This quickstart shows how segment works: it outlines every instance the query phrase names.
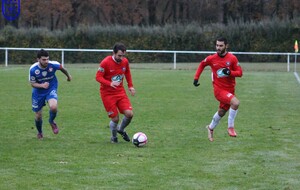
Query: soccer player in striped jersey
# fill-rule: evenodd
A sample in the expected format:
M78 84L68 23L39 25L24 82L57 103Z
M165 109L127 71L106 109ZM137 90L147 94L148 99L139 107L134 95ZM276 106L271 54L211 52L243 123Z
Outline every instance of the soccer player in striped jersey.
M35 124L38 132L37 137L39 139L43 139L43 132L42 128L43 122L42 113L42 109L48 101L49 109L49 122L52 128L54 134L58 134L59 130L55 121L54 120L57 115L58 98L57 91L58 85L58 81L55 74L58 69L67 76L67 81L71 81L71 76L68 72L59 62L55 61L50 61L48 52L42 49L37 52L37 62L32 65L29 70L29 80L31 84L32 88L32 109L35 114Z
M96 79L100 84L100 93L103 104L107 112L108 116L111 120L109 124L111 132L111 143L118 143L117 133L119 133L125 141L129 142L130 139L125 129L131 121L133 116L132 106L130 101L126 93L123 83L124 78L126 79L129 93L133 96L135 95L135 90L133 86L131 74L128 59L125 57L126 49L125 45L121 43L116 43L113 48L113 54L104 58L100 63L98 70L96 73ZM119 112L124 115L121 123L118 127L119 119Z
M234 124L235 118L237 114L240 102L235 95L235 88L236 84L235 77L242 77L243 72L238 60L234 55L227 51L228 45L226 38L221 37L216 40L216 53L205 58L199 65L194 76L194 81L193 83L196 87L200 85L198 81L202 72L206 66L210 66L212 73L212 82L214 90L214 94L215 98L219 101L219 106L218 110L214 115L211 122L207 127L208 133L208 139L213 142L213 132L215 128L219 123L221 119L226 113L229 109L228 122L228 128L227 130L230 137L236 137L237 135L234 128Z

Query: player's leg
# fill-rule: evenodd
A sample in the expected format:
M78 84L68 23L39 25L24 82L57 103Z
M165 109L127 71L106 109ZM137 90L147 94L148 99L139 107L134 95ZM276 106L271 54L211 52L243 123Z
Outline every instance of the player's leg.
M209 126L209 128L213 130L219 123L221 119L226 113L229 108L230 104L230 99L228 99L227 95L228 95L227 91L225 91L219 88L215 87L214 90L214 94L215 98L219 101L219 107L217 112L215 113Z
M226 113L230 106L230 99L228 99L228 92L216 87L214 89L214 95L216 99L220 102L219 106L218 111L214 114L210 124L207 126L208 134L208 139L211 141L213 141L213 131L217 126L222 118Z
M52 98L53 99L49 99L48 101L49 107L49 122L50 124L53 123L57 115L57 100Z
M42 114L42 109L44 105L45 107L45 96L42 96L36 93L32 93L32 109L35 114L35 125L38 132L37 137L38 139L42 139L43 137L43 132L42 127L43 123Z
M43 138L42 123L43 125L42 114L42 110L41 110L37 112L35 112L35 125L38 132L37 137L38 139L42 139Z
M209 123L209 128L212 130L218 125L222 117L226 114L226 110L225 110L221 108L218 109L218 110L214 115L210 124Z
M233 97L231 100L230 105L231 105L229 110L228 121L228 132L230 136L234 137L238 136L237 135L234 129L234 124L235 118L238 112L238 109L240 102L236 97Z
M110 122L109 125L111 132L111 141L112 143L116 143L118 142L117 135L117 130L119 119L119 115L118 115L114 117L112 117Z
M58 99L57 91L58 90L54 89L47 95L46 100L48 102L49 108L49 122L52 128L52 130L54 134L58 134L59 132L58 126L57 125L55 121L54 121L57 115Z
M121 135L125 141L129 142L130 140L129 136L128 135L125 130L125 129L130 123L133 117L133 113L131 104L129 98L126 96L124 96L118 103L118 108L123 115L124 113L124 116L120 125L118 129L118 133L121 134Z
M214 115L210 124L206 127L208 131L208 139L211 141L215 140L213 138L213 131L215 128L219 123L222 117L225 115L226 112L227 111L221 108L219 108L217 112Z
M110 95L107 95L101 94L101 98L105 109L108 115L108 116L111 120L110 119L109 125L111 133L111 139L110 139L112 143L116 143L118 142L117 133L117 128L119 121L119 117L118 110L116 104L116 98Z
M124 112L124 116L120 125L119 130L120 131L124 131L125 129L130 123L133 117L133 111L131 110L125 110Z
M54 121L57 115L57 99L52 98L48 100L49 110L49 122L52 128L54 134L58 134L59 133L59 129L55 121Z

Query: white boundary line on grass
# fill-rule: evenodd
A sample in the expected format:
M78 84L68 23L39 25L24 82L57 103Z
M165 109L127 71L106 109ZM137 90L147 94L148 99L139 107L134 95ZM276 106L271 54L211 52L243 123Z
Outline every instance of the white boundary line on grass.
M299 76L297 72L294 72L294 76L295 76L299 84L300 84L300 80Z

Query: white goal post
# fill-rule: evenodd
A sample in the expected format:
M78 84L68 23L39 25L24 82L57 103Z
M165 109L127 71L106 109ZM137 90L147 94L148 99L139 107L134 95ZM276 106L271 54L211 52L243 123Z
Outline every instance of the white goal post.
M184 51L164 50L127 50L127 52L144 53L158 53L173 54L173 69L176 69L176 63L177 65L176 57L177 59L177 54L212 54L216 52L214 51ZM291 71L290 70L290 58L291 56L295 56L294 70L296 71L297 54L298 55L300 55L300 53L295 53L275 52L230 52L237 55L275 55L286 56L287 58L287 72ZM48 51L56 51L61 52L61 62L64 66L64 53L67 52L112 52L112 50L110 49L73 49L53 48L42 48L45 49ZM0 50L4 50L5 52L5 65L7 68L8 64L8 58L9 50L18 51L18 50L33 51L37 51L41 49L41 48L22 48L4 47L0 47Z

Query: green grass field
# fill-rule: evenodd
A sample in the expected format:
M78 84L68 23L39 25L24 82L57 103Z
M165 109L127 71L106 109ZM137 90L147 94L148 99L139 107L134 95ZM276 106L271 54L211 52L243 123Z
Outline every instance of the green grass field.
M74 80L68 83L61 72L56 73L59 79L59 112L56 120L61 129L58 135L53 134L48 123L48 107L44 107L44 140L37 140L34 122L34 114L31 110L31 87L28 82L28 66L18 66L0 67L0 112L0 190L30 189L61 190L78 189L146 189L165 190L174 189L248 190L252 189L271 190L300 190L300 105L300 86L292 72L272 71L265 69L258 71L245 69L243 78L238 78L236 93L241 102L235 124L238 137L233 139L227 135L227 114L215 131L215 142L208 142L205 126L211 121L212 115L216 112L218 104L213 96L209 71L205 72L201 78L199 87L195 88L192 84L195 69L144 69L132 67L133 80L137 93L135 97L131 97L135 115L133 120L127 131L131 136L136 132L141 131L147 134L149 141L145 148L137 148L120 138L118 144L111 144L107 117L99 96L99 85L94 79L98 64L86 66L82 65L66 65Z

